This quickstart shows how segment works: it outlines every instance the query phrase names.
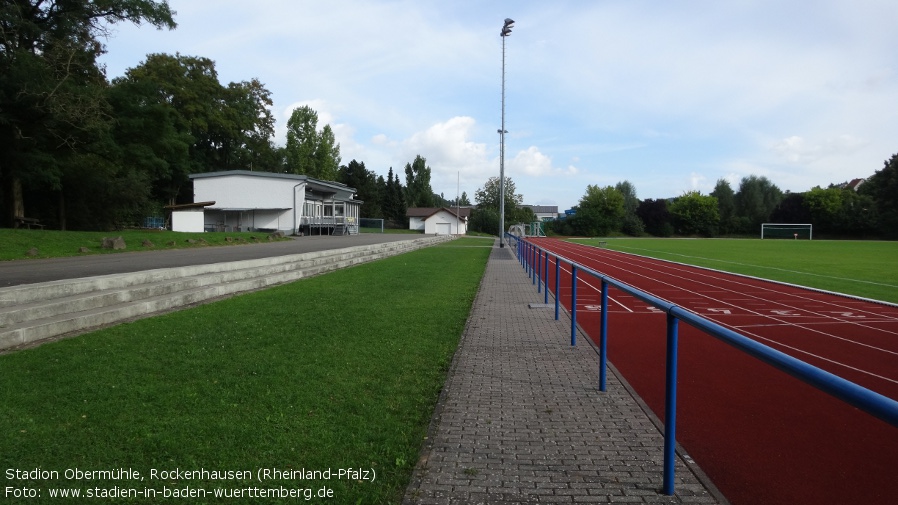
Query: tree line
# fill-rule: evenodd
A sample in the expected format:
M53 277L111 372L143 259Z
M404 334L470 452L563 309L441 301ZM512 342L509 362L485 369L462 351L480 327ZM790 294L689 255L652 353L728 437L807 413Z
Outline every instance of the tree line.
M784 192L766 177L752 175L742 178L736 190L725 178L718 180L713 191L708 196L693 190L673 199L637 199L635 187L627 180L605 188L590 184L574 209L574 215L554 222L551 229L555 233L567 235L600 236L618 232L634 236L649 235L662 237L677 236L759 236L761 223L813 224L815 236L826 236L836 238L873 238L898 239L898 153L884 162L884 167L857 187L849 187L848 183L832 184L825 188L817 187L802 193Z

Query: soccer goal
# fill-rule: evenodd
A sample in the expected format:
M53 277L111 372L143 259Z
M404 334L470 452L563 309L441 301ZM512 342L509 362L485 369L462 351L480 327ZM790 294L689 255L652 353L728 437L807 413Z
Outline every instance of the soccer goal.
M803 239L812 240L812 224L797 224L775 223L763 223L761 226L761 239L795 239L793 240Z
M371 233L384 233L384 219L374 218L360 218L359 221L360 231Z

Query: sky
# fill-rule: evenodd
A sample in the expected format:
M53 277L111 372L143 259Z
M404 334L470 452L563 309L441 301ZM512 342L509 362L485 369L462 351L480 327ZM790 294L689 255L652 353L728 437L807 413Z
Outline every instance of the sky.
M783 191L799 192L874 174L898 149L898 2L891 0L762 0L696 1L608 0L452 0L328 0L168 0L179 26L173 31L117 24L106 42L107 53L101 59L110 80L141 64L151 53L179 54L214 59L221 84L259 79L272 94L277 144L285 144L287 120L293 109L306 104L319 113L319 127L330 124L341 147L342 165L354 159L385 178L390 167L400 175L417 154L427 159L433 191L451 200L464 191L473 202L475 191L500 173L500 128L502 123L503 21L510 17L515 23L505 42L505 172L528 205L558 205L560 212L577 204L589 185L610 186L629 180L640 199L670 198L695 190L707 195L722 178L736 190L743 176L765 176Z

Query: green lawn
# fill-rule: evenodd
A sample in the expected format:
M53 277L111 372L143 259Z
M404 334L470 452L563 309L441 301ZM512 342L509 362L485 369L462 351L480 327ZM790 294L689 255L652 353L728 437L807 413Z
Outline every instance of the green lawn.
M133 322L0 357L0 468L9 469L59 471L59 480L5 480L4 487L41 489L41 499L4 499L8 503L56 503L48 497L50 487L98 488L210 488L332 488L332 503L398 503L406 487L484 269L490 249L453 242L187 310ZM255 481L259 468L320 471L357 468L374 472L346 478ZM210 480L150 479L150 470L253 471L253 479ZM66 480L65 469L99 470L130 468L140 472L145 481ZM207 499L170 499L170 503L295 503L297 499ZM167 502L159 498L103 501L137 503Z
M114 232L88 232L14 229L0 228L0 261L32 258L27 253L32 248L38 249L35 258L65 257L92 254L118 253L123 251L115 251L101 248L103 238L120 236L126 241L127 251L153 250L240 244L244 243L267 242L269 233L260 232L235 232L229 233L219 232L191 233L151 230L125 230ZM145 240L150 241L152 245L143 245ZM80 252L81 247L87 248L88 252Z
M608 248L626 252L701 266L880 300L898 303L898 242L865 241L723 239L616 239L605 239ZM598 239L574 240L580 243L597 245Z

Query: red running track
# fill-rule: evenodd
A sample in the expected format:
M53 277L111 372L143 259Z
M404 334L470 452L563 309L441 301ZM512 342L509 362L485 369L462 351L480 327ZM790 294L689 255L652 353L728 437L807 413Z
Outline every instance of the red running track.
M685 324L680 324L677 437L679 442L733 504L865 504L898 503L898 429L840 401ZM820 292L551 239L527 239L553 253L676 304L764 344L889 397L898 400L898 308ZM666 328L665 314L612 287L609 292L609 325L608 358L656 414L663 420ZM599 336L600 281L582 273L578 277L577 321L583 330L596 342ZM571 266L562 261L560 300L570 309ZM549 266L548 286L554 291L555 264Z

